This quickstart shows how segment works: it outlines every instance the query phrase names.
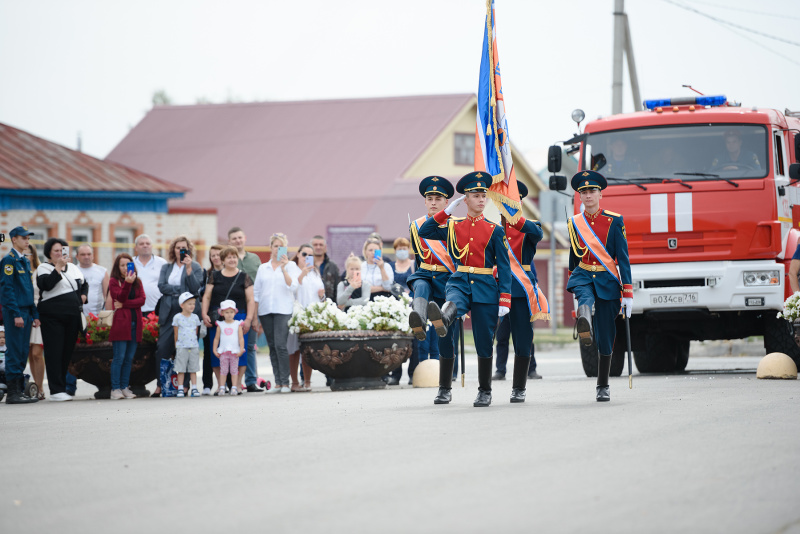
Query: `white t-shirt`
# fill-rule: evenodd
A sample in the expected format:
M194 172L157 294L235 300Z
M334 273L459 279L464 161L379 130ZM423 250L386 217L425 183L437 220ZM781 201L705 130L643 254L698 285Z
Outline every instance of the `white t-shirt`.
M371 286L381 286L386 291L390 291L392 285L394 280L394 274L391 265L385 261L383 268L387 275L387 279L385 282L382 278L381 271L378 265L364 261L362 261L361 268L362 284L367 284Z
M89 268L84 268L78 264L78 266L89 286L89 290L87 299L87 303L83 305L84 314L88 315L90 313L96 314L104 308L105 295L103 293L103 281L108 269L96 264L92 264Z
M66 271L61 271L61 280L50 290L44 291L41 297L41 301L45 301L58 296L78 291L82 285L85 277L79 268L71 263L66 264ZM36 271L36 276L48 275L55 270L55 266L49 263L41 263Z
M297 300L304 308L313 303L320 302L318 291L320 289L324 289L324 284L319 274L315 270L311 270L301 281L298 280L298 287L296 292Z
M217 351L220 354L227 352L238 354L241 349L239 342L239 327L243 321L239 320L235 320L231 323L227 323L224 321L217 321L216 325L218 329L220 339Z
M161 267L167 263L164 259L158 256L152 256L146 265L141 262L138 256L133 259L137 269L137 276L142 283L146 298L145 304L142 307L143 315L154 310L157 303L162 294L158 289L158 284Z
M181 282L181 279L185 266L186 265L175 263L172 269L168 278L167 283L174 286L180 286Z

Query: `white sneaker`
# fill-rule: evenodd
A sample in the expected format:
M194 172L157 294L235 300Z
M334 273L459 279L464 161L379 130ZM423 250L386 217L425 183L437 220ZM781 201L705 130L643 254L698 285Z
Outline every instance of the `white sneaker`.
M211 389L209 388L204 388L202 392L202 396L211 396L212 394Z
M128 388L122 389L122 393L125 399L132 399L138 397Z
M280 389L280 393L290 393L291 391L291 389L287 386L282 386Z
M57 402L72 401L73 397L68 394L64 392L60 392L62 393L57 393L52 395L47 399L50 401Z
M237 390L237 389L234 385L231 389L230 394L231 396L235 396L238 395Z
M125 397L121 389L116 389L111 391L110 398L112 400L117 400L124 399Z
M281 389L280 387L274 387L266 391L266 394L271 394L280 393Z

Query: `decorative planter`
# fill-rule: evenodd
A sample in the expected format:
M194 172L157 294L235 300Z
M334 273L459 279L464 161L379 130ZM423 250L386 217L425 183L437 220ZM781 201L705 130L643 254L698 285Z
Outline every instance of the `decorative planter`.
M385 388L387 384L380 378L397 368L411 356L413 335L404 333L367 330L355 331L346 331L328 331L303 334L299 336L300 347L304 362L333 379L330 387L333 391L363 389L378 389Z
M112 342L102 342L90 345L82 344L76 344L69 367L69 372L78 378L97 387L98 391L94 395L96 399L109 399L111 390L110 369L113 358ZM143 386L156 379L155 358L156 344L142 342L139 345L133 359L130 378L130 389L138 396L149 396L149 391Z

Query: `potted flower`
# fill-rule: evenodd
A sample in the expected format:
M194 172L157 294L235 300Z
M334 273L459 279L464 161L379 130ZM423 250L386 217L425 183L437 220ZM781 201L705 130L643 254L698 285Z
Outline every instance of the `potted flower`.
M800 292L796 292L785 300L783 310L777 314L778 319L782 318L788 321L792 324L794 333L794 340L800 347Z
M330 300L310 305L304 309L297 305L289 323L291 333L299 334L300 348L305 362L333 379L331 390L378 389L386 386L381 377L399 367L411 355L413 338L408 322L410 310L410 299L403 294L399 299L388 297L379 297L363 306L353 306L345 314Z
M111 316L101 317L90 313L87 317L87 330L85 335L79 335L69 367L69 373L97 387L98 391L94 395L96 399L109 398L111 389L110 370L113 354L112 343L108 340L111 326ZM152 312L143 318L143 339L136 351L132 365L130 379L131 390L138 396L150 395L144 386L156 378L155 355L158 332L157 316Z

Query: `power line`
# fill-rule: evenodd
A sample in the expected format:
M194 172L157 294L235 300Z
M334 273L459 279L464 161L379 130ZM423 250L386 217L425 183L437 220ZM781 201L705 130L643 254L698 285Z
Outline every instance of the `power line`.
M716 22L722 24L744 31L791 45L800 47L800 43L778 37L743 26L730 22L708 14L688 6L679 3L673 0L662 0L665 2L680 8L700 15Z
M727 27L721 24L720 26L744 39L745 39L762 48L796 65L800 66L800 62L799 62L792 58L768 47L755 39L732 28Z
M800 20L800 17L795 17L780 13L769 13L761 11L741 8L733 7L726 5L696 0L692 0L692 3L704 5L721 9L724 9L770 17L793 20Z

